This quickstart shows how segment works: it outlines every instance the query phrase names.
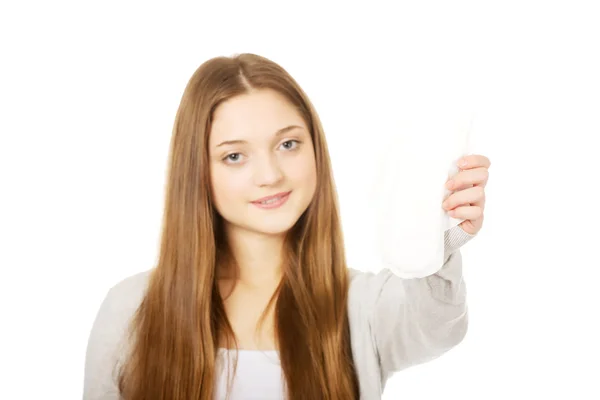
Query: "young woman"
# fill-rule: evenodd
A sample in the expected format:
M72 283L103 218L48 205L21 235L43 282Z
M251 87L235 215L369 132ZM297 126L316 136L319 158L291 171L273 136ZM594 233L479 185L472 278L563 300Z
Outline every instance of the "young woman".
M295 399L318 400L380 399L387 379L398 370L436 358L463 340L468 325L460 247L476 235L483 223L484 193L490 162L485 156L467 155L468 164L454 177L455 186L444 207L466 221L445 233L445 262L437 273L421 279L403 280L386 270L376 274L349 269L346 262L335 189L325 136L317 114L305 93L282 67L253 53L215 58L201 65L188 82L176 116L172 140L160 254L156 267L123 280L110 289L99 310L90 335L85 364L84 399L168 400L213 399Z

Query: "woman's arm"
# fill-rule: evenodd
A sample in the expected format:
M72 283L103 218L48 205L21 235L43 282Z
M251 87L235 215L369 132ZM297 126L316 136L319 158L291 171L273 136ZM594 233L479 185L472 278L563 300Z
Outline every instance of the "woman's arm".
M445 233L445 252L443 265L439 271L424 278L412 279L402 279L396 276L389 270L385 270L373 277L375 285L376 298L373 303L370 323L373 340L376 346L381 366L382 376L386 379L395 372L410 366L428 361L438 357L462 341L467 331L468 319L465 284L462 273L462 258L459 248L476 235L467 234L460 226L456 226Z

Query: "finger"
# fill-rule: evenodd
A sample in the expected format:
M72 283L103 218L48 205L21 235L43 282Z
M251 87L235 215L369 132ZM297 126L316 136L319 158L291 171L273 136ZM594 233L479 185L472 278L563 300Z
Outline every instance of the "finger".
M463 157L458 161L458 165L460 169L464 170L481 167L488 168L491 166L491 161L486 157L482 155L468 155ZM463 164L464 161L467 164Z
M481 186L486 187L489 177L489 173L486 167L478 167L478 168L467 170L462 171L456 174L450 179L446 182L446 188L452 190L460 190L464 188L470 187L470 185Z
M486 198L485 193L484 194L480 199L473 202L471 202L456 206L455 208L457 208L463 206L477 206L483 208L481 209L485 209Z
M453 193L442 203L442 207L447 210L450 210L460 206L474 204L484 207L483 206L485 203L485 192L483 186L475 186L470 188L464 189Z
M483 216L483 208L476 206L462 206L448 212L449 215L456 218L470 220L477 220Z

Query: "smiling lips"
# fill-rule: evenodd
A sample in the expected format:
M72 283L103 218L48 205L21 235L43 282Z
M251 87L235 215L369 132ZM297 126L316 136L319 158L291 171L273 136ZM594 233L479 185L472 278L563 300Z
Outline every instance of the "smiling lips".
M285 192L280 193L270 196L262 198L252 202L255 205L260 208L267 209L271 209L279 207L285 203L289 197L291 191Z

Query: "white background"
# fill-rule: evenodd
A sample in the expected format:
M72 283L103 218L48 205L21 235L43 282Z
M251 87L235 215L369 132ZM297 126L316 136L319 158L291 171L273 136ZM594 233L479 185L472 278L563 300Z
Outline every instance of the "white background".
M412 99L424 99L416 82L462 82L478 95L472 151L492 159L483 231L462 249L470 304L470 329L463 343L438 360L401 372L390 380L383 399L462 399L600 398L596 381L599 375L599 215L598 206L600 115L600 15L592 1L472 1L434 2L421 0L412 2L311 3L307 2L225 2L163 3L138 2L5 2L0 8L1 68L0 81L0 399L81 399L86 342L96 311L109 288L124 277L151 268L157 255L167 153L174 116L185 84L195 69L210 57L250 51L276 60L298 80L316 106L326 130L340 198L349 259L355 268L371 269L370 256L360 245L369 232L361 228L368 205L365 187L372 177L371 162L383 151L380 139L393 134L393 120Z

